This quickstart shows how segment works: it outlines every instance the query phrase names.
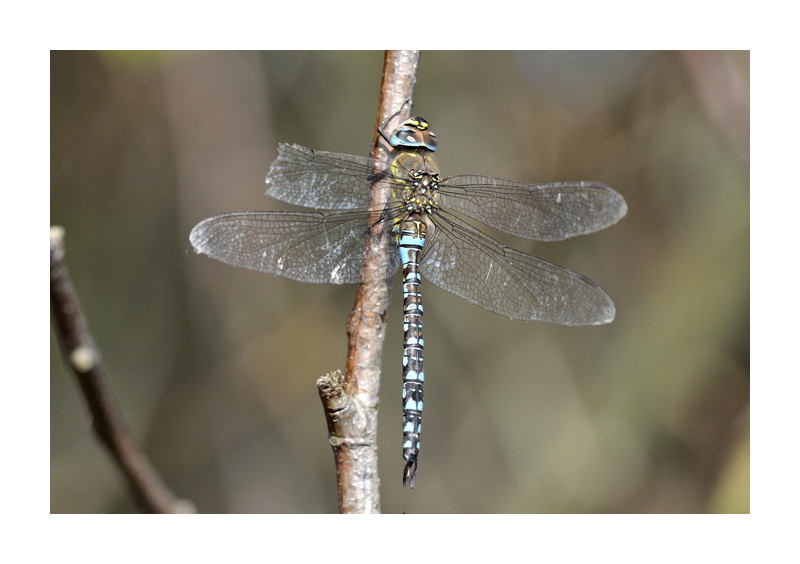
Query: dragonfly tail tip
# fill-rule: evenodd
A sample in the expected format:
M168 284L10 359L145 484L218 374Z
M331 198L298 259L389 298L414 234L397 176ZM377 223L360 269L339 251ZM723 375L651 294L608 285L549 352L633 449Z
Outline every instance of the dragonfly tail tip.
M410 489L414 489L417 467L417 460L414 461L407 461L404 469L403 478L403 486L409 485Z

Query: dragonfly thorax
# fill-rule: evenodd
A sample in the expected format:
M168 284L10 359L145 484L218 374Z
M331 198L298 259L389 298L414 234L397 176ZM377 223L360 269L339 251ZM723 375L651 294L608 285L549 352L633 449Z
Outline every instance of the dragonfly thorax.
M402 152L393 162L391 168L392 174L396 181L395 188L395 202L408 214L431 214L439 209L439 176L437 167L430 157L418 152Z
M438 176L425 173L416 173L414 177L410 180L403 191L403 203L406 211L410 213L423 213L430 214L439 209L438 197L437 193L438 187Z

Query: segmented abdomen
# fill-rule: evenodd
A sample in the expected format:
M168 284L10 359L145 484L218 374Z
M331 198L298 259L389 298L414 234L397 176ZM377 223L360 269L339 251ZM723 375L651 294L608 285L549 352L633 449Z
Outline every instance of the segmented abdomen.
M403 361L403 455L405 462L403 484L414 487L420 443L421 423L421 415L423 407L423 386L424 382L423 361L423 352L424 344L422 319L423 311L421 295L421 280L419 272L419 262L427 231L425 223L418 220L406 220L399 224L398 247L403 267L403 318L404 338Z

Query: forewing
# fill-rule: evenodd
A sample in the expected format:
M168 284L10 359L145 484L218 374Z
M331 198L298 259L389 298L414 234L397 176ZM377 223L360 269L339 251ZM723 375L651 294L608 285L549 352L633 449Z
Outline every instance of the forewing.
M627 213L627 205L622 196L611 188L600 183L588 182L564 182L545 184L531 184L475 175L463 175L444 179L440 184L441 201L447 209L461 213L485 224L517 236L532 240L555 241L593 232L614 224Z
M227 264L305 282L345 284L360 282L368 215L363 212L336 212L332 213L310 212L231 212L205 219L194 227L190 235L190 240L196 252L204 254ZM391 252L389 273L393 274L398 268L399 259Z
M608 323L614 319L615 309L610 297L590 279L564 268L538 258L504 246L453 217L443 217L435 216L435 233L426 244L421 261L421 271L425 279L474 304L509 318L528 321L536 320L565 325L592 325Z
M292 145L281 143L278 148L278 156L271 166L266 179L268 187L266 194L279 200L301 206L326 210L349 210L367 207L369 200L370 188L377 178L372 172L376 161L366 157L312 150L298 145Z

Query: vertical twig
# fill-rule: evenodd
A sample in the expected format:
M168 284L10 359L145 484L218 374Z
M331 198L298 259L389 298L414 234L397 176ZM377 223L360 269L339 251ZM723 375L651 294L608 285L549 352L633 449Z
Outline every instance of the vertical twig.
M341 513L379 513L380 507L377 444L377 421L381 358L392 280L383 280L374 273L386 271L389 258L390 234L387 223L378 220L389 199L391 187L383 181L372 187L370 209L377 210L372 220L373 227L367 238L363 268L363 282L359 287L354 308L348 320L348 348L346 376L342 378L337 374L327 375L319 379L318 384L328 423L330 442L334 452L337 476L339 509ZM390 154L376 128L399 110L397 121L408 118L412 104L402 105L412 98L419 58L419 51L386 51L378 112L371 156L385 162ZM398 461L398 481L401 466Z
M126 426L102 367L100 354L90 333L64 262L63 227L52 227L50 237L51 278L50 283L51 306L58 338L65 360L77 379L92 416L93 430L102 443L107 447L113 459L127 480L130 488L144 510L155 513L183 513L194 512L193 505L189 502L177 499L167 487L145 456L137 447Z

